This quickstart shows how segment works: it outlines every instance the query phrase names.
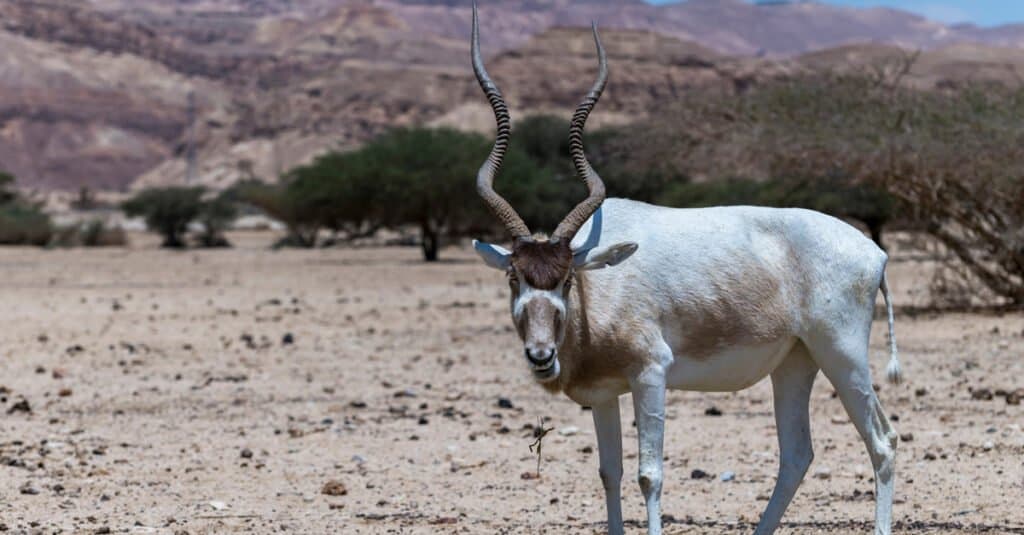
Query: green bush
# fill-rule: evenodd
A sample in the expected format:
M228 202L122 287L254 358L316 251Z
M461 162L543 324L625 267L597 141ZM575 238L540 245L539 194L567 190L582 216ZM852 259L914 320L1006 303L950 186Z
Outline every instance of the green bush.
M150 229L162 235L164 240L162 246L170 248L183 248L187 246L187 236L189 225L194 222L200 223L204 229L197 237L198 245L206 247L223 247L229 245L223 235L224 231L237 216L237 210L232 199L225 193L207 200L204 187L164 187L144 190L131 199L123 203L122 207L127 215L143 218Z
M234 202L226 194L221 194L203 203L197 221L203 226L203 230L198 236L198 242L200 246L210 248L231 247L224 234L231 224L238 216L238 209Z
M189 224L199 216L203 208L202 198L204 191L201 187L166 187L143 190L122 205L123 209L128 216L142 217L150 229L162 235L164 240L162 246L169 248L183 248L187 245L185 239Z
M53 236L53 226L49 216L40 209L39 205L20 200L14 200L0 204L0 245L22 245L45 246L50 242Z
M53 247L122 247L128 244L127 235L122 228L109 226L101 220L94 220L79 224L62 227L55 230L49 245Z

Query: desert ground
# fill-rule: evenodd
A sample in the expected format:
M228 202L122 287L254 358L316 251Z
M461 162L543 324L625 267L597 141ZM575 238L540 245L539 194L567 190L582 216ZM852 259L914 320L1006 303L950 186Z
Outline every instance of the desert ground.
M444 250L445 262L425 265L412 247L270 251L270 233L232 234L236 249L177 252L158 250L153 238L134 234L131 249L85 250L0 249L0 286L5 304L0 313L0 530L12 533L375 533L594 534L603 529L604 507L590 414L565 398L550 396L532 382L509 320L504 277L484 267L465 249ZM896 326L907 383L894 387L881 380L887 358L883 321L876 321L871 358L882 401L903 438L898 452L896 521L898 533L1024 533L1024 407L1008 403L1002 393L1024 387L1024 314L915 312L899 308ZM664 509L668 534L751 533L774 483L777 459L770 385L764 381L739 394L670 393L667 422ZM873 516L871 469L866 451L826 380L819 376L811 405L816 459L779 533L870 533ZM643 533L642 497L634 481L636 450L631 404L624 398L624 507L630 533ZM921 299L921 263L896 254L890 272L898 306ZM529 449L537 425L547 428L538 478L536 454Z

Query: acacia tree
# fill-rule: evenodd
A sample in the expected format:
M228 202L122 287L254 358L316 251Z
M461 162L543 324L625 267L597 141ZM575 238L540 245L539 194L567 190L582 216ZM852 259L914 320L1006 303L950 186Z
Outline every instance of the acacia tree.
M128 216L143 217L149 228L163 236L162 248L184 248L188 245L186 241L189 225L196 220L204 225L204 230L198 237L198 244L205 247L224 247L229 245L222 233L236 216L237 211L231 199L223 194L205 200L206 190L201 187L163 187L143 190L122 204L122 208Z
M162 235L164 239L162 246L169 248L182 248L186 246L185 236L189 225L202 212L203 187L168 187L164 188L154 188L143 190L121 205L128 216L143 217L148 227Z
M475 235L487 235L495 232L495 224L477 195L474 181L479 167L490 150L490 142L482 136L449 129L414 128L394 130L375 140L353 155L357 169L349 178L355 182L347 186L359 199L372 198L372 203L382 209L378 215L382 223L394 227L414 225L418 228L424 260L437 261L443 240ZM552 216L545 203L561 201L544 195L556 187L550 171L539 166L520 149L512 147L506 156L497 187L518 206L523 206L523 216L535 222Z
M228 194L222 193L205 201L198 216L198 222L203 225L203 230L198 237L198 242L202 247L215 248L230 247L230 243L225 236L225 232L238 215L238 208Z
M315 222L318 227L330 230L336 239L347 241L372 235L384 225L388 208L383 202L383 197L372 166L364 151L346 153L332 152L317 158L312 164L295 169L288 174L287 194L293 199L293 203L301 208L304 217Z
M906 64L887 73L820 74L773 81L734 95L691 93L679 104L647 122L628 128L619 152L627 158L686 177L667 188L660 200L673 205L745 202L783 206L804 206L865 222L876 241L882 242L881 228L896 214L920 224L956 257L964 277L973 278L1010 304L1024 305L1024 122L1024 90L989 86L966 86L930 92L901 86L899 74L908 71Z
M269 184L253 181L248 181L236 185L232 189L233 193L241 202L254 206L271 217L281 222L287 227L288 235L275 246L315 247L319 233L322 228L321 221L304 204L304 199L297 194L288 182L281 184Z
M945 93L904 93L893 130L874 165L863 170L913 207L929 233L945 246L973 276L992 292L1016 306L1024 306L1024 119L1024 90L993 86L969 86Z

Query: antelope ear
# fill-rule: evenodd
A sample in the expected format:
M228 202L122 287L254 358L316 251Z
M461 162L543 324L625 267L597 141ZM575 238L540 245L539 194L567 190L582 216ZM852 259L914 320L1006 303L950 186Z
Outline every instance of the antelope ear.
M473 241L473 246L476 252L488 266L505 272L510 267L511 259L511 252L499 246L474 240Z
M638 244L633 242L623 242L606 247L594 249L586 253L575 257L576 269L580 271L600 269L608 267L614 266L626 260L638 250Z

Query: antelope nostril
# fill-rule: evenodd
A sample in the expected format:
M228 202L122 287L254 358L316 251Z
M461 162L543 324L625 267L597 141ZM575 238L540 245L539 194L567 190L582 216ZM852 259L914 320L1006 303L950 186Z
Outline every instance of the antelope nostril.
M552 348L534 349L526 348L524 351L526 357L533 365L542 366L549 364L555 356L555 350Z

